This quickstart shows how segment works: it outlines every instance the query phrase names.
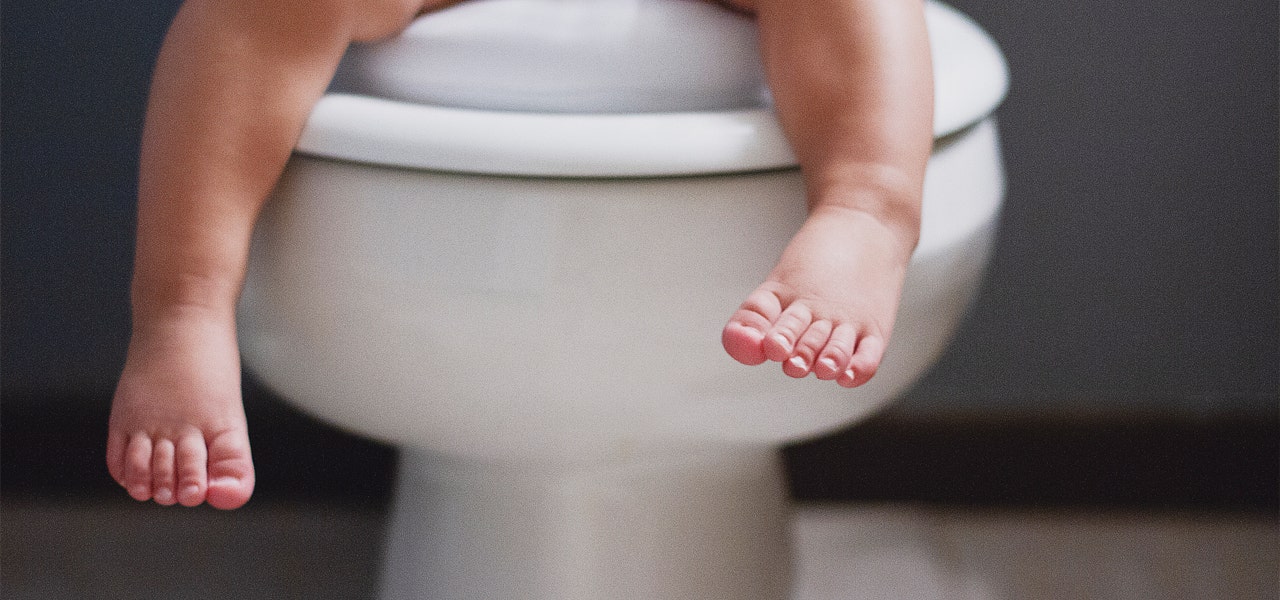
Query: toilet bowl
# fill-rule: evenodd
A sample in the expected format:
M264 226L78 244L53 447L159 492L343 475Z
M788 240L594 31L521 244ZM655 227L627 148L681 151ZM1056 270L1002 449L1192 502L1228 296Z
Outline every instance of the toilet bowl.
M888 403L925 372L946 344L982 277L1002 199L1003 181L993 111L1005 93L1008 75L996 45L973 22L940 3L926 7L935 62L935 148L926 177L921 240L909 266L897 326L881 369L868 385L851 390L813 379L791 380L775 366L746 367L727 357L718 341L726 318L767 273L805 216L802 181L761 88L751 21L712 6L680 0L483 0L424 17L396 40L351 51L330 94L321 100L256 230L240 317L241 344L248 369L298 407L339 427L401 447L401 457L381 590L386 598L659 599L786 598L789 590L787 499L776 447L852 424ZM709 36L735 51L722 55L696 50ZM548 85L548 60L573 76Z

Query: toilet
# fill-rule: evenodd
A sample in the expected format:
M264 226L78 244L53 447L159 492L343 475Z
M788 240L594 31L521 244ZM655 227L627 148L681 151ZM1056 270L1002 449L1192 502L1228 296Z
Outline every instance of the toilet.
M720 331L730 314L767 273L806 214L801 177L767 101L750 19L705 3L670 0L475 0L422 18L396 39L351 49L330 92L317 104L283 178L257 226L239 319L244 363L262 382L305 411L333 425L401 448L394 504L388 527L380 594L385 598L568 600L782 599L790 597L789 503L777 448L854 424L890 402L923 374L945 347L982 279L1004 195L994 110L1006 94L1008 75L995 43L967 17L940 3L926 5L935 69L935 147L925 183L922 236L908 271L897 326L882 367L869 384L855 389L785 376L777 365L742 366L720 347Z

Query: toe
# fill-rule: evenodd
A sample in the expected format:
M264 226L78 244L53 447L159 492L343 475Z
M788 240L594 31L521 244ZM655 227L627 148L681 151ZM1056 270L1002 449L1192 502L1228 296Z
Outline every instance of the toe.
M175 472L174 468L175 446L171 440L162 438L153 443L152 460L152 497L156 503L167 506L174 504L176 500L174 492L175 486Z
M206 499L209 504L220 509L233 509L244 505L251 496L255 482L248 437L245 432L236 430L223 433L210 439L208 450L208 482Z
M851 324L843 323L834 328L825 345L819 354L813 370L817 378L823 380L834 380L848 367L857 338L856 330Z
M827 342L832 331L831 322L826 320L817 320L812 323L795 344L791 357L783 363L783 371L789 376L799 378L807 376L813 367L819 352Z
M126 490L136 500L143 501L150 500L152 493L151 482L152 444L149 436L137 434L130 439L124 454L124 469L123 474Z
M796 355L783 362L782 367L784 373L789 376L795 378L802 378L808 375L812 367L812 362L808 361L803 355Z
M204 502L207 488L207 461L208 455L203 435L188 435L180 439L176 448L176 488L177 501L184 506L195 506Z
M764 338L763 329L767 329L769 324L765 323L763 328L750 326L740 320L731 320L725 327L722 333L722 344L727 353L734 359L742 364L754 366L763 363L766 359L762 345Z
M757 365L763 363L766 359L762 345L765 334L772 326L774 321L782 311L779 300L775 294L762 289L757 289L748 297L730 319L722 334L722 343L726 351L737 361L749 365Z
M839 375L836 380L839 385L846 388L851 388L856 387L858 374L852 368L848 368Z
M864 384L872 378L877 371L885 349L885 344L880 337L873 335L867 335L860 338L847 370L837 380L840 385L847 387L856 387Z
M800 303L792 303L778 318L771 329L766 335L762 345L766 356L770 360L777 362L785 361L790 358L801 336L808 328L812 321L812 313L806 306Z

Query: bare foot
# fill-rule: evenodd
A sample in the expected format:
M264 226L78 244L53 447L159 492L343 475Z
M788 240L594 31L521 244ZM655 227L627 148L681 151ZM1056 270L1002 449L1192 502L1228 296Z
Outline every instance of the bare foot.
M902 233L866 212L836 207L817 207L785 249L778 265L732 316L721 337L726 350L736 361L753 366L768 361L780 362L786 375L799 378L812 373L820 380L834 380L843 387L854 387L867 382L876 372L891 334L907 263L915 242L915 235Z
M236 509L247 502L255 484L245 417L240 395L240 368L233 323L229 318L208 318L196 312L135 327L126 364L113 401L106 458L111 475L137 501L155 500L159 504L193 506L206 502L219 509Z

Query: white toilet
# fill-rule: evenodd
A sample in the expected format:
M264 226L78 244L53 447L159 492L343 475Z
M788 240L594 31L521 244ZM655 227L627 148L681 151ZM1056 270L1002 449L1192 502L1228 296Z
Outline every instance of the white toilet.
M846 426L885 405L926 371L952 334L983 274L1002 198L1003 182L995 125L989 116L1007 91L1006 65L992 40L971 21L939 3L927 6L936 73L936 147L927 176L921 241L909 271L895 334L883 366L869 385L851 391L817 379L791 380L775 365L739 366L720 347L720 331L731 312L762 279L805 216L801 178L763 94L752 21L705 3L672 0L478 0L421 19L396 40L351 51L333 91L317 105L293 159L257 229L241 316L241 342L247 364L266 384L314 416L403 449L381 590L384 598L479 599L780 599L789 597L788 503L777 447Z

